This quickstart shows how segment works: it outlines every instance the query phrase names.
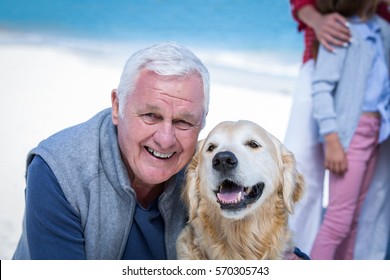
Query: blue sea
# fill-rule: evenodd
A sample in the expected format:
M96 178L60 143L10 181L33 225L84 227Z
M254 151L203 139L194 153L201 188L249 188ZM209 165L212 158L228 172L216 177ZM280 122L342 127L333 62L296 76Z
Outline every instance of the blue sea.
M37 33L43 35L66 36L76 38L104 40L127 42L150 42L170 40L181 42L185 44L197 45L207 48L221 48L231 50L250 50L265 51L269 50L286 53L300 53L302 46L302 38L298 35L296 26L291 17L288 0L0 0L0 30L10 30Z
M241 75L240 82L267 89L283 92L290 91L298 70L301 60L303 45L302 35L297 32L297 27L291 16L289 0L0 0L0 44L20 42L21 43L52 44L95 55L108 54L118 54L121 60L134 50L147 44L163 41L175 41L186 45L199 54L209 67L223 71L214 71L226 77Z

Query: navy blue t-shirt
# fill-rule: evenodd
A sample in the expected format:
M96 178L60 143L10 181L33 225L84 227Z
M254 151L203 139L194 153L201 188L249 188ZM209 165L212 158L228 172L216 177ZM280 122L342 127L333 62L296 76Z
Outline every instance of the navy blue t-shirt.
M80 219L77 214L67 201L58 181L48 165L41 157L35 156L28 169L27 177L26 200L26 218L27 236L31 258L34 259L71 259L73 260L86 258L84 246L84 236ZM130 232L125 250L121 259L166 259L166 255L164 239L164 222L158 207L157 201L146 210L137 204L134 216L134 220ZM104 244L104 246L110 246L110 244Z

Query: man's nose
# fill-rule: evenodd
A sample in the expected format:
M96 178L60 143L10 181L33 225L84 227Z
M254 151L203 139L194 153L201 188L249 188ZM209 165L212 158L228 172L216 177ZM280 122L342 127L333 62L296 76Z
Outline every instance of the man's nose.
M176 144L176 140L175 129L172 123L171 123L165 122L167 123L161 123L158 128L158 129L154 135L154 139L161 148L164 149L170 148Z

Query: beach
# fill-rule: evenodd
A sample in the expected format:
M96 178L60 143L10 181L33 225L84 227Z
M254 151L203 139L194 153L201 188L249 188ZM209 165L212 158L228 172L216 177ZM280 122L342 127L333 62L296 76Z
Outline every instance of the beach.
M128 45L119 52L96 52L68 45L17 42L7 39L3 33L0 37L0 87L1 147L0 176L3 181L0 187L0 259L10 259L17 243L21 232L24 207L25 169L26 154L41 141L57 131L87 120L100 111L111 106L111 90L117 86L125 60L139 45ZM217 123L226 120L248 119L257 123L283 141L291 104L291 92L294 86L295 77L298 73L299 63L284 68L267 56L220 51L194 48L193 51L199 56L209 69L211 77L211 100L206 126L201 133L200 138L204 138Z

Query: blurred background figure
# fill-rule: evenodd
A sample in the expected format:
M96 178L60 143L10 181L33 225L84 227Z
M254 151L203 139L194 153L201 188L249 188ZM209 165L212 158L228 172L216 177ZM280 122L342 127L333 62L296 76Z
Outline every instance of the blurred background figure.
M335 46L341 46L350 42L350 32L345 23L347 19L336 13L322 14L316 9L315 0L290 0L292 14L298 25L298 30L304 33L304 42L303 63L297 81L296 87L293 93L293 100L291 112L285 138L286 145L295 153L300 169L305 175L307 187L306 196L297 208L290 223L295 232L295 240L302 249L310 252L316 235L322 220L323 210L323 187L325 170L323 164L323 152L316 135L317 125L312 117L311 85L312 73L314 68L313 53L313 44L316 39L331 52ZM383 259L390 221L390 213L388 204L390 192L388 172L384 171L389 164L387 159L390 152L387 140L381 147L377 170L368 194L367 201L364 205L357 239L356 258L369 259ZM378 14L389 21L390 17L386 3L380 3L378 7Z

